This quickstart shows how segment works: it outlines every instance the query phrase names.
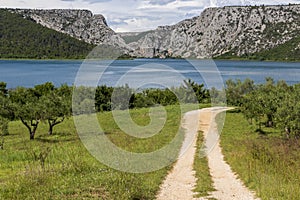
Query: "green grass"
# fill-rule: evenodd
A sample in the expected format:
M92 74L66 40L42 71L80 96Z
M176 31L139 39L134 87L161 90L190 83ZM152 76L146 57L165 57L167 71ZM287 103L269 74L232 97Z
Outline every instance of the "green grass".
M69 119L56 127L52 136L47 135L47 128L46 124L42 124L39 128L34 141L29 141L29 135L26 128L19 121L11 122L9 126L10 135L4 137L4 150L0 150L0 199L154 199L157 192L162 181L172 166L167 167L150 173L137 174L122 172L112 169L102 164L89 154L81 142L78 136L72 119ZM161 148L173 139L174 135L178 132L181 116L176 106L167 106L168 120L161 132L153 137L146 139L137 139L123 133L114 122L110 112L101 113L97 114L100 123L109 138L118 146L127 150L138 152L149 152ZM149 123L150 119L147 113L148 109L130 110L132 118L135 122L141 125L145 125ZM185 105L184 112L195 109L195 105ZM183 131L179 132L183 137Z
M207 157L203 156L203 152L201 152L201 148L204 141L204 137L202 132L199 132L197 140L197 149L194 162L194 169L196 172L196 177L197 179L196 186L194 190L196 194L195 198L196 197L204 197L209 195L209 192L214 191L213 182L211 178L210 172L209 170Z
M148 34L154 31L145 31L147 32L143 32L136 34L132 33L134 34L130 36L131 35L125 36L121 36L124 40L126 44L133 43L131 42L136 42L140 39L144 37Z
M263 135L256 132L256 127L250 125L241 113L227 112L225 125L221 137L221 144L225 158L232 168L250 189L254 190L261 199L292 200L297 200L300 196L300 144L300 140L286 140L278 130L271 128L263 128L264 134Z

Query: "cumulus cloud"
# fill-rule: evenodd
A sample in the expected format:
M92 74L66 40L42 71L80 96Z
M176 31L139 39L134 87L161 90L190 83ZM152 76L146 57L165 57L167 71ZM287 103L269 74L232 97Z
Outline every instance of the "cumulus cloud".
M150 0L149 3L155 5L164 5L168 4L172 2L175 2L177 0Z
M94 3L100 3L112 1L113 0L83 0L83 2ZM73 2L81 2L78 0L62 0L60 1Z
M131 31L142 31L154 29L158 26L163 25L171 25L185 19L200 15L203 9L207 7L217 6L238 5L259 5L263 4L267 5L274 4L300 3L300 0L223 0L50 0L18 0L14 1L10 0L1 0L1 4L0 7L15 8L51 8L84 9L89 9L95 14L103 14L106 18L109 25L116 31L126 32Z
M100 3L113 1L111 0L84 0L82 1L87 2L91 4Z
M201 7L187 6L182 6L184 7L179 7L178 10L185 11L200 10L201 10L205 7Z

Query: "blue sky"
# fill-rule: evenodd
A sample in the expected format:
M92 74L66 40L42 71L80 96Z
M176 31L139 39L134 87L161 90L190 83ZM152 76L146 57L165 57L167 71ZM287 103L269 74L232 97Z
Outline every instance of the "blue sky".
M220 0L0 0L0 7L15 8L33 8L44 9L57 8L80 9L89 9L95 14L103 14L107 20L110 27L117 32L126 32L130 31L132 32L149 30L154 29L158 26L163 25L169 25L174 24L184 19L200 15L204 8L210 7L230 5L258 5L262 4L269 5L277 4L300 3L300 0Z

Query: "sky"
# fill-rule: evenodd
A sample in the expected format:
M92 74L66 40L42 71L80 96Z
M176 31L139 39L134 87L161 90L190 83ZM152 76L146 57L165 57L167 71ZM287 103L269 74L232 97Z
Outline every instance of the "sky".
M24 8L47 9L55 9L59 8L70 9L86 9L90 10L95 14L100 14L104 15L110 27L117 32L137 32L155 29L157 26L166 25L171 25L177 23L182 20L196 16L199 16L203 10L208 7L217 7L233 5L270 5L294 3L300 3L300 0L0 0L0 7L5 8Z

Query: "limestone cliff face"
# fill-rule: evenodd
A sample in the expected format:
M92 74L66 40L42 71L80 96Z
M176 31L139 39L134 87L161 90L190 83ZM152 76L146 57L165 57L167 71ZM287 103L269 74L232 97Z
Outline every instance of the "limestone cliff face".
M135 33L117 34L111 29L107 25L105 18L101 15L93 15L91 11L85 10L62 10L58 9L50 10L12 9L9 11L18 13L42 25L95 45L102 44L110 44L128 54L140 57L152 57L156 56L161 57L208 58L226 54L229 55L240 56L258 52L265 49L269 49L286 42L295 37L300 35L300 5L287 5L283 6L248 6L244 7L240 6L216 8L209 8L203 11L200 16L188 19L171 26L161 26L154 30L141 33Z
M254 6L242 7L209 8L203 11L200 16L192 19L185 20L175 25L171 26L160 27L141 38L137 41L128 44L135 49L136 54L146 57L160 56L161 57L169 56L176 57L182 57L207 58L225 54L235 55L239 56L254 53L262 50L271 48L284 43L296 36L299 36L300 30L300 5L288 5L284 6L262 6L258 7Z
M27 18L29 18L42 25L51 29L53 29L59 32L65 33L73 37L95 45L102 44L110 44L119 47L123 49L127 49L127 45L124 43L123 39L119 36L110 28L108 26L105 19L103 15L93 15L92 11L86 10L57 9L46 10L26 9L11 9L10 11L20 14Z

